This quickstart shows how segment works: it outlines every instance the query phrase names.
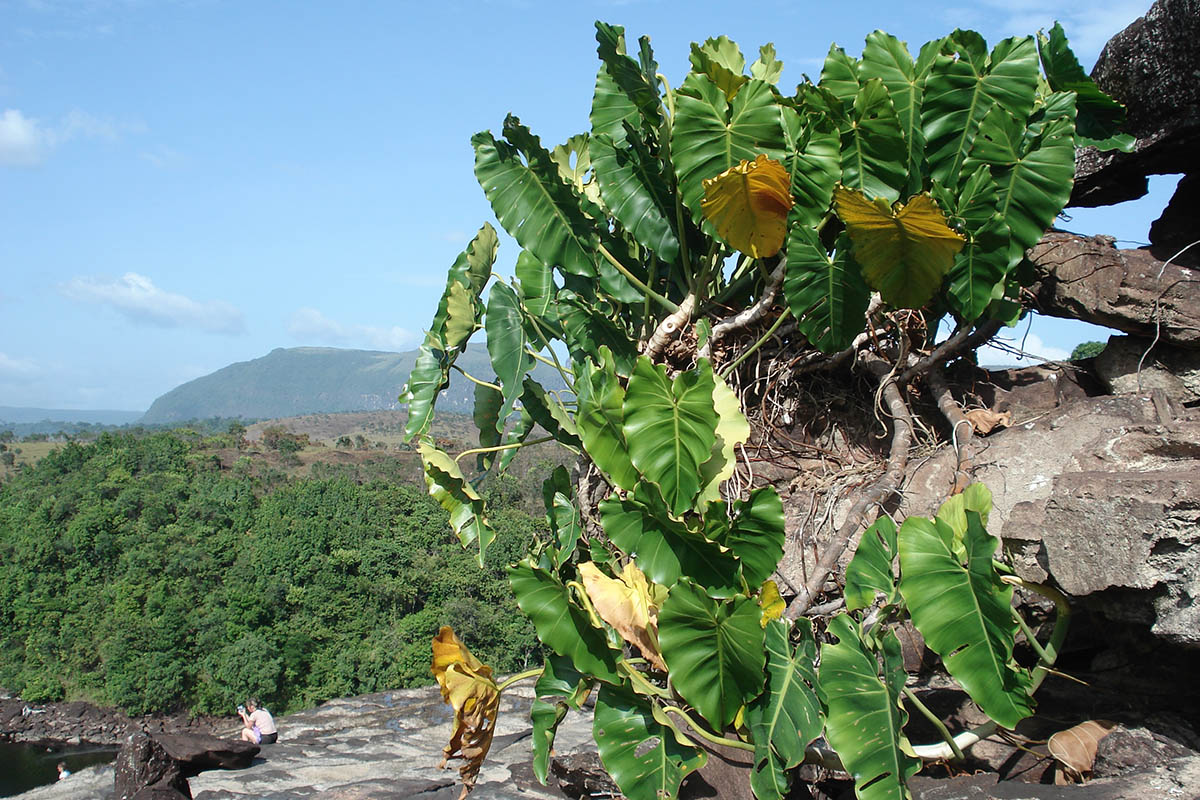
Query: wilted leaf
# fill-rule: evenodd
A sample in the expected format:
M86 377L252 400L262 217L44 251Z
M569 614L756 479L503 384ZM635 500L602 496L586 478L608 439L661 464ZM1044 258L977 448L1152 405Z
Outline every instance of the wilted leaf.
M765 258L777 253L785 240L787 218L794 201L790 193L790 176L782 164L760 153L753 161L743 161L715 177L703 181L704 197L701 206L704 214L715 226L719 234L733 247L755 258Z
M835 205L853 243L854 255L861 266L867 283L880 292L883 299L894 307L919 308L929 301L951 267L956 253L962 248L966 238L950 228L935 201L927 194L916 195L894 212L883 200L871 201L860 192L838 187L835 191Z
M444 757L440 767L444 768L450 759L463 759L464 763L459 769L463 787L459 800L466 797L475 784L480 768L492 742L499 705L500 694L489 667L474 657L449 626L443 626L432 642L432 669L444 699L454 710L454 726L449 744L444 748Z
M751 433L749 424L742 412L740 400L720 376L714 373L714 391L713 395L714 409L718 416L715 441L709 459L700 465L702 488L699 500L703 503L720 500L720 485L732 476L736 467L735 448L746 441Z
M666 667L659 652L657 632L658 608L653 604L645 576L632 561L627 562L620 578L611 578L601 572L595 564L589 561L579 564L579 572L588 596L600 617L617 631L625 641L637 647L644 657L657 669L665 671Z
M1048 751L1060 764L1068 777L1076 781L1081 781L1086 775L1091 773L1097 753L1099 741L1109 734L1117 723L1106 720L1089 720L1052 735L1047 742Z
M997 412L984 408L968 410L965 414L977 434L985 436L998 427L1007 427L1011 425L1011 411Z

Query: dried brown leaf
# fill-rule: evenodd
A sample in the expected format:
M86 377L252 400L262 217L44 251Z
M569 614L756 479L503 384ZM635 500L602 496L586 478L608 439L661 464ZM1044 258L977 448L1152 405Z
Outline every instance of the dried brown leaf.
M1058 761L1065 776L1075 782L1081 781L1091 773L1097 753L1099 741L1109 734L1117 723L1106 720L1089 720L1054 734L1049 739L1047 745L1050 755Z
M1011 411L997 412L985 408L966 410L965 415L978 435L985 436L998 427L1009 427L1011 423Z

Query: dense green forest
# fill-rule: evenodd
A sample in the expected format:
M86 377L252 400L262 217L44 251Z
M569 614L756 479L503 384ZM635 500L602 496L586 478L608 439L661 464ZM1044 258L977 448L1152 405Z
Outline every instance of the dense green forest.
M503 566L524 552L545 523L524 513L515 481L489 490L498 537L483 572L450 532L445 514L421 487L387 479L387 463L324 470L316 477L288 478L280 471L244 459L225 469L216 453L231 442L184 431L139 435L106 433L90 444L67 443L32 467L23 467L0 486L0 686L31 700L85 699L139 713L187 708L196 713L228 713L237 699L256 693L276 711L294 710L328 698L429 683L430 639L442 624L451 624L472 643L472 648L500 670L515 670L539 658L533 630L518 611L503 576Z

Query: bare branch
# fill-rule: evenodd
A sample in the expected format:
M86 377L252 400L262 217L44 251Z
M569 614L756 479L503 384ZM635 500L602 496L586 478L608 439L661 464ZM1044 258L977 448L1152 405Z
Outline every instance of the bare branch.
M689 293L677 310L662 321L647 341L643 353L653 360L657 360L667 346L675 337L679 331L690 322L696 303L695 294Z
M989 319L974 328L966 327L962 328L940 345L929 355L904 371L898 379L899 384L907 384L917 375L930 371L945 362L961 354L980 346L995 335L1003 325L1001 321Z
M729 334L747 327L762 319L771 310L783 281L786 270L786 263L782 255L778 260L774 270L770 274L762 295L754 305L734 315L724 318L714 326L708 341L699 351L698 357L709 357L712 346Z
M952 427L952 442L956 452L956 461L955 480L952 493L961 492L970 482L970 460L968 449L974 430L972 425L954 398L944 378L939 370L935 369L928 374L927 378L940 410Z

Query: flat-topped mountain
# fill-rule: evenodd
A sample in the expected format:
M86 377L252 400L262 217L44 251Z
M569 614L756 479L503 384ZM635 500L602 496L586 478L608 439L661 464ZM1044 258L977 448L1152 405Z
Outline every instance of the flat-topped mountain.
M416 360L417 350L402 353L317 347L277 348L261 358L236 363L181 385L157 398L140 421L147 424L160 424L215 417L236 417L265 419L309 414L398 409L398 396ZM468 413L473 409L473 384L455 373L438 404L439 410ZM458 359L457 364L476 377L489 381L495 376L485 347L471 345ZM547 388L559 388L562 382L550 369L540 376Z

